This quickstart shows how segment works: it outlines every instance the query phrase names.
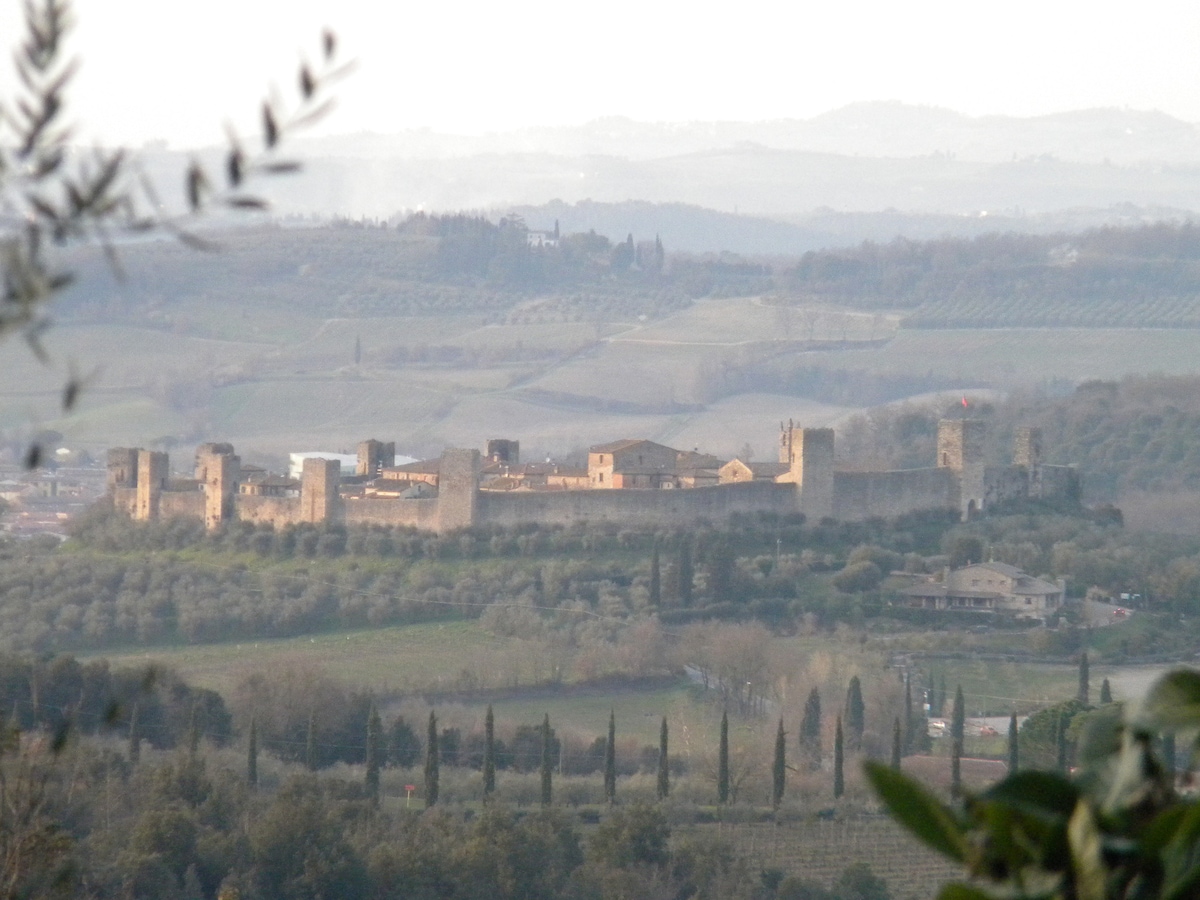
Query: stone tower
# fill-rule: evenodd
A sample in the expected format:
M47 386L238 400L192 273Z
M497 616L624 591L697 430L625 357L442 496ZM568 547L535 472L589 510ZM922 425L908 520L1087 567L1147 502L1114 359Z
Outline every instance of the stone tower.
M486 447L486 457L489 462L515 466L519 464L520 456L520 444L518 440L504 439L488 439Z
M1042 464L1042 432L1040 428L1029 426L1023 426L1016 429L1014 440L1013 464L1023 466L1032 471Z
M339 461L316 458L308 458L303 461L301 484L301 521L316 524L337 520L341 510L338 488L341 470Z
M373 478L378 476L383 468L394 466L395 462L395 442L384 443L374 439L370 439L359 443L357 451L357 460L356 475Z
M1040 428L1028 426L1017 427L1014 438L1013 465L1024 468L1027 481L1027 493L1029 497L1040 498L1044 495L1042 471L1042 433Z
M158 519L161 494L169 473L169 458L167 453L140 449L137 453L136 498L134 518L141 521L152 521Z
M478 486L480 470L480 452L473 449L446 449L440 459L438 486L438 532L443 533L472 526L476 522L478 499Z
M107 455L107 488L110 495L118 488L132 488L136 486L138 466L138 450L134 448L127 448L109 448Z
M781 436L780 461L789 467L787 474L781 477L779 481L794 483L798 486L800 510L810 520L814 522L833 515L834 451L834 431L829 428L802 428L789 421Z
M957 476L959 508L965 519L983 510L985 490L985 448L986 427L984 421L971 419L943 420L938 423L937 466L951 470Z
M227 443L210 443L201 445L197 448L195 474L205 494L205 525L208 530L216 529L224 522L234 519L234 498L237 492L240 478L240 458L234 454L232 445Z

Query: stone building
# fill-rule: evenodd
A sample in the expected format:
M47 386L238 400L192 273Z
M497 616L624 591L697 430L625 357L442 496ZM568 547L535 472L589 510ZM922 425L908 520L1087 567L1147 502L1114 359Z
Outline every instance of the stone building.
M989 562L943 572L940 578L923 581L898 592L909 608L951 610L993 614L998 613L1045 622L1057 614L1065 601L1065 585L1061 582L1053 583L1028 575L1017 568L1003 563Z

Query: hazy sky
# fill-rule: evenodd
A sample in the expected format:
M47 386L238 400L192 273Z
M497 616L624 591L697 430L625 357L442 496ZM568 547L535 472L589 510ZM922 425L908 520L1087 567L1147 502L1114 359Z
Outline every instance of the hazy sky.
M84 136L135 144L160 136L178 144L219 142L225 119L252 124L258 99L272 80L291 92L292 72L303 50L315 51L320 27L328 23L340 34L346 53L359 61L359 71L338 90L340 108L323 130L388 132L420 127L473 133L532 125L572 124L611 114L666 121L807 117L854 101L891 99L950 107L968 113L1026 115L1097 106L1155 108L1200 123L1200 3L1163 0L1115 3L1101 0L956 0L952 2L828 0L819 3L616 0L589 3L476 0L336 0L76 0L79 24L74 45L84 64L73 106ZM0 42L18 33L20 0L0 0ZM13 84L4 70L0 89Z

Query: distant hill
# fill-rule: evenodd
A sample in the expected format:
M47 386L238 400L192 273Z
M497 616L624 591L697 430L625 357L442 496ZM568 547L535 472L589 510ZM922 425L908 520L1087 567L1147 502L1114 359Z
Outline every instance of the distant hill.
M1046 230L1046 217L1082 216L1063 226L1072 229L1111 221L1111 210L1128 205L1154 210L1200 211L1200 134L1195 126L1152 111L1090 110L1028 119L964 116L944 110L884 103L854 105L810 119L751 123L645 123L613 117L572 128L534 129L472 138L415 131L396 135L364 134L298 141L292 149L307 162L306 175L270 186L279 215L391 218L409 211L499 210L564 203L691 205L733 214L789 221L813 229L803 218L823 212L885 214L885 219L852 221L865 229L846 229L847 240L978 234L975 218L999 216L1021 231ZM796 234L745 222L735 248L684 238L690 249L736 249L740 252L796 252L830 244L820 228ZM153 152L146 155L146 168L167 184L178 182L190 154ZM939 231L930 231L929 217L937 218ZM885 221L897 231L879 233Z
M605 117L576 126L539 127L475 136L441 134L425 129L386 135L369 133L305 140L313 155L330 157L430 159L494 154L545 153L560 156L614 156L637 160L667 157L754 144L769 148L854 156L899 158L943 154L970 161L1001 162L1023 157L1049 155L1065 161L1124 165L1150 161L1194 164L1200 161L1200 128L1160 112L1109 108L1086 109L1033 117L969 116L948 109L887 101L854 103L807 119L785 119L751 122L642 122L619 116Z

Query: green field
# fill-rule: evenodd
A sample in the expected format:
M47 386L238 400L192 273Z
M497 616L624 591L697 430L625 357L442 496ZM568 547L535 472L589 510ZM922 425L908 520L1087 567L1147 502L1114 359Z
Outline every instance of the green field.
M192 683L226 693L251 672L299 666L315 667L350 686L384 690L410 684L451 689L457 673L472 661L493 653L520 654L521 641L491 636L474 622L449 622L369 629L273 640L156 648L101 655L117 667L156 663L170 666Z
M636 435L731 457L749 444L759 460L772 458L777 423L789 418L824 426L858 410L852 392L838 405L787 395L766 382L755 393L724 394L723 375L766 365L779 377L800 369L878 379L919 378L953 392L958 384L1003 389L1032 382L1118 377L1133 372L1197 372L1197 331L1142 329L1005 329L897 330L896 316L834 309L773 306L756 298L709 299L654 320L558 321L515 324L504 315L448 310L446 315L319 317L311 300L292 307L217 295L162 305L142 319L103 324L68 319L45 338L56 364L48 370L15 344L0 366L0 426L15 431L35 424L60 430L69 441L96 450L115 445L231 440L245 458L269 461L297 449L346 449L369 435L397 441L398 451L421 457L449 445L479 446L491 436L514 437L530 452L561 457L595 442ZM87 378L79 410L64 418L58 408L61 384L71 369ZM404 359L422 348L448 348L470 362L460 366ZM354 363L356 341L361 347L361 364Z
M1033 329L999 328L991 329L902 330L884 347L820 355L823 362L830 367L877 372L930 372L970 382L989 381L1001 387L1053 379L1082 380L1119 378L1125 375L1141 373L1182 374L1200 372L1200 360L1195 353L1200 331L1185 329ZM803 358L811 364L817 355L807 353Z

